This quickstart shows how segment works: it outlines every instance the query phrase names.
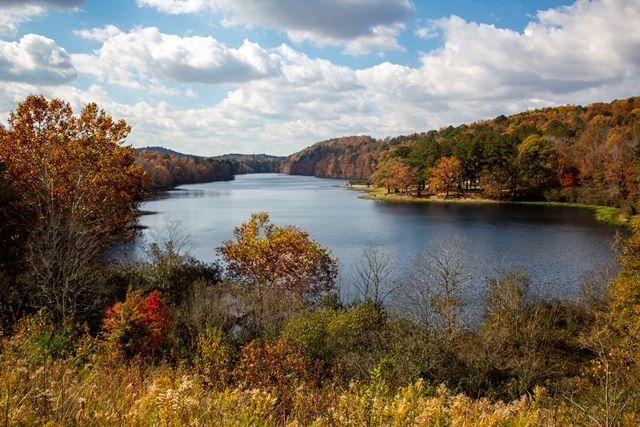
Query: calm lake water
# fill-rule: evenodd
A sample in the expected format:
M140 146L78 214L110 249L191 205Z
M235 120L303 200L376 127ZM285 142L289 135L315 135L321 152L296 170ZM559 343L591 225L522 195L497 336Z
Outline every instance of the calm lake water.
M398 280L405 275L416 255L431 242L455 238L462 239L464 255L486 271L496 267L523 267L530 275L536 288L556 296L569 296L575 293L584 277L593 271L612 263L613 254L610 245L617 228L596 222L591 211L587 209L514 205L483 205L444 203L410 204L389 203L360 199L361 193L338 188L345 181L278 174L238 175L234 181L186 185L144 203L141 208L158 213L141 217L141 224L147 227L129 251L140 257L144 239L162 232L168 224L177 222L190 236L189 252L198 259L209 261L216 259L214 250L222 241L232 238L233 227L246 220L252 212L267 211L277 225L293 224L307 230L312 238L331 249L339 260L342 291L345 296L351 295L355 263L360 259L364 247L380 247L394 259Z

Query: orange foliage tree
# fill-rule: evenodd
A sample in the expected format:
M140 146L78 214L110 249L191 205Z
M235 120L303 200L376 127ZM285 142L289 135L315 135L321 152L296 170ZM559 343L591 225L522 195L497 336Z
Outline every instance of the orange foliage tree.
M13 217L17 221L27 218L37 221L42 220L55 212L70 216L88 226L101 235L119 235L127 231L128 225L135 215L134 208L142 195L146 184L146 174L136 163L133 149L123 144L131 129L124 120L116 121L93 103L85 105L79 116L74 116L71 105L59 99L48 100L41 96L30 96L9 114L8 127L0 127L0 154L14 190L20 197L12 208L17 213Z
M382 163L374 173L372 177L375 185L379 186L383 186L387 188L387 193L389 193L391 189L400 190L407 192L409 187L414 184L417 180L416 174L413 169L400 159L394 157L390 157Z
M429 186L432 191L439 192L444 191L447 197L452 189L459 184L462 173L461 161L457 158L452 156L450 157L445 156L439 159L438 160L435 166L429 169Z
M321 295L333 289L337 275L337 263L327 249L310 239L308 233L293 226L278 227L271 223L267 212L253 214L249 220L234 229L234 240L226 241L217 249L226 264L228 273L232 279L260 292L270 289L281 290L309 301L314 301Z
M0 161L4 169L3 177L8 185L11 197L7 201L7 224L0 228L0 241L11 241L10 259L0 250L0 263L11 263L6 270L21 283L21 297L29 307L50 309L60 321L72 316L78 320L102 314L109 291L96 273L104 249L116 240L133 234L129 225L136 215L135 209L146 188L146 174L136 163L133 149L123 144L131 129L123 120L116 121L94 104L87 104L78 116L74 115L70 105L58 99L48 100L41 96L29 96L9 115L7 127L0 126Z

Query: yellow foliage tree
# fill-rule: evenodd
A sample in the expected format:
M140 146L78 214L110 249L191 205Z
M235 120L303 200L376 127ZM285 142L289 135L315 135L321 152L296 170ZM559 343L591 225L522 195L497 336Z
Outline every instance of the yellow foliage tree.
M256 289L260 292L270 289L281 290L312 302L324 293L333 289L337 275L337 263L327 249L310 239L308 233L293 226L278 227L271 223L267 212L252 214L250 219L234 229L234 239L226 241L217 249L226 263L228 274L235 280L252 289Z
M409 187L416 182L416 174L414 170L404 163L401 159L394 157L390 157L380 164L372 176L374 184L381 187L383 186L387 188L387 193L391 192L391 189L408 191Z

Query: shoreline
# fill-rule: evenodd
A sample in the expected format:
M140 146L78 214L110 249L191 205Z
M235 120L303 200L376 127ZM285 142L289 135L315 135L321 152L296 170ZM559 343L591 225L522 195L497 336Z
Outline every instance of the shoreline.
M630 222L630 218L623 217L620 208L614 207L565 202L551 201L520 201L498 200L479 197L475 198L471 197L453 198L447 199L434 196L421 198L398 194L386 194L385 189L381 188L374 188L361 185L352 185L346 184L340 187L353 191L357 191L365 193L360 198L368 200L373 200L394 203L448 203L485 205L494 204L509 204L516 205L568 207L586 209L592 210L596 221L619 227L628 227Z

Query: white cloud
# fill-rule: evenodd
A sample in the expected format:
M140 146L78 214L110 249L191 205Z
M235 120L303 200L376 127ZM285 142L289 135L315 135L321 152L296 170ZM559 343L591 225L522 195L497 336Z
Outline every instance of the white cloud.
M279 71L278 58L265 50L258 45L247 40L238 48L229 48L212 37L191 36L185 37L161 33L156 27L137 28L128 33L122 32L112 26L99 29L78 31L77 34L90 39L102 41L102 46L93 53L72 54L73 63L80 72L94 76L99 80L134 87L140 87L154 85L160 80L169 80L177 82L196 82L214 84L240 82L267 77Z
M14 6L37 5L62 9L76 8L84 4L84 0L3 0L0 4L0 8L9 8Z
M154 8L163 13L172 14L183 14L200 12L211 8L214 3L210 0L136 0L136 3L140 6L144 6Z
M111 24L101 28L86 29L80 30L74 30L74 34L78 36L86 39L100 42L104 42L111 38L116 36L122 33L119 28Z
M636 24L640 19L640 2L621 0L578 1L575 5L540 12L522 33L490 25L468 22L456 16L438 21L435 25L443 34L444 46L421 57L420 66L416 68L384 63L360 72L360 78L376 82L382 93L390 97L399 97L413 103L474 100L492 102L503 100L543 99L572 100L574 94L611 85L628 86L639 78L640 66L640 28Z
M138 5L153 7L162 12L174 14L210 11L224 14L226 18L222 21L227 25L234 24L278 29L285 32L291 40L297 43L307 40L319 45L345 45L345 53L360 54L376 51L397 50L401 49L397 37L407 19L413 15L414 9L411 0L248 0L241 1L232 0L137 0Z
M53 7L59 9L75 8L83 4L85 0L2 0L0 3L0 35L11 35L15 34L22 23L33 20L33 19L46 13L46 7Z
M0 80L41 84L60 84L72 81L78 76L71 62L70 57L64 49L60 47L51 39L36 34L27 34L16 42L8 42L0 40Z
M419 27L415 30L414 34L418 37L424 40L435 38L441 35L437 28L437 23L431 22L430 21L429 25L423 27Z
M18 30L20 24L31 20L36 17L44 14L45 10L42 6L36 5L25 5L21 6L17 5L9 6L4 6L0 7L0 35L14 35Z

